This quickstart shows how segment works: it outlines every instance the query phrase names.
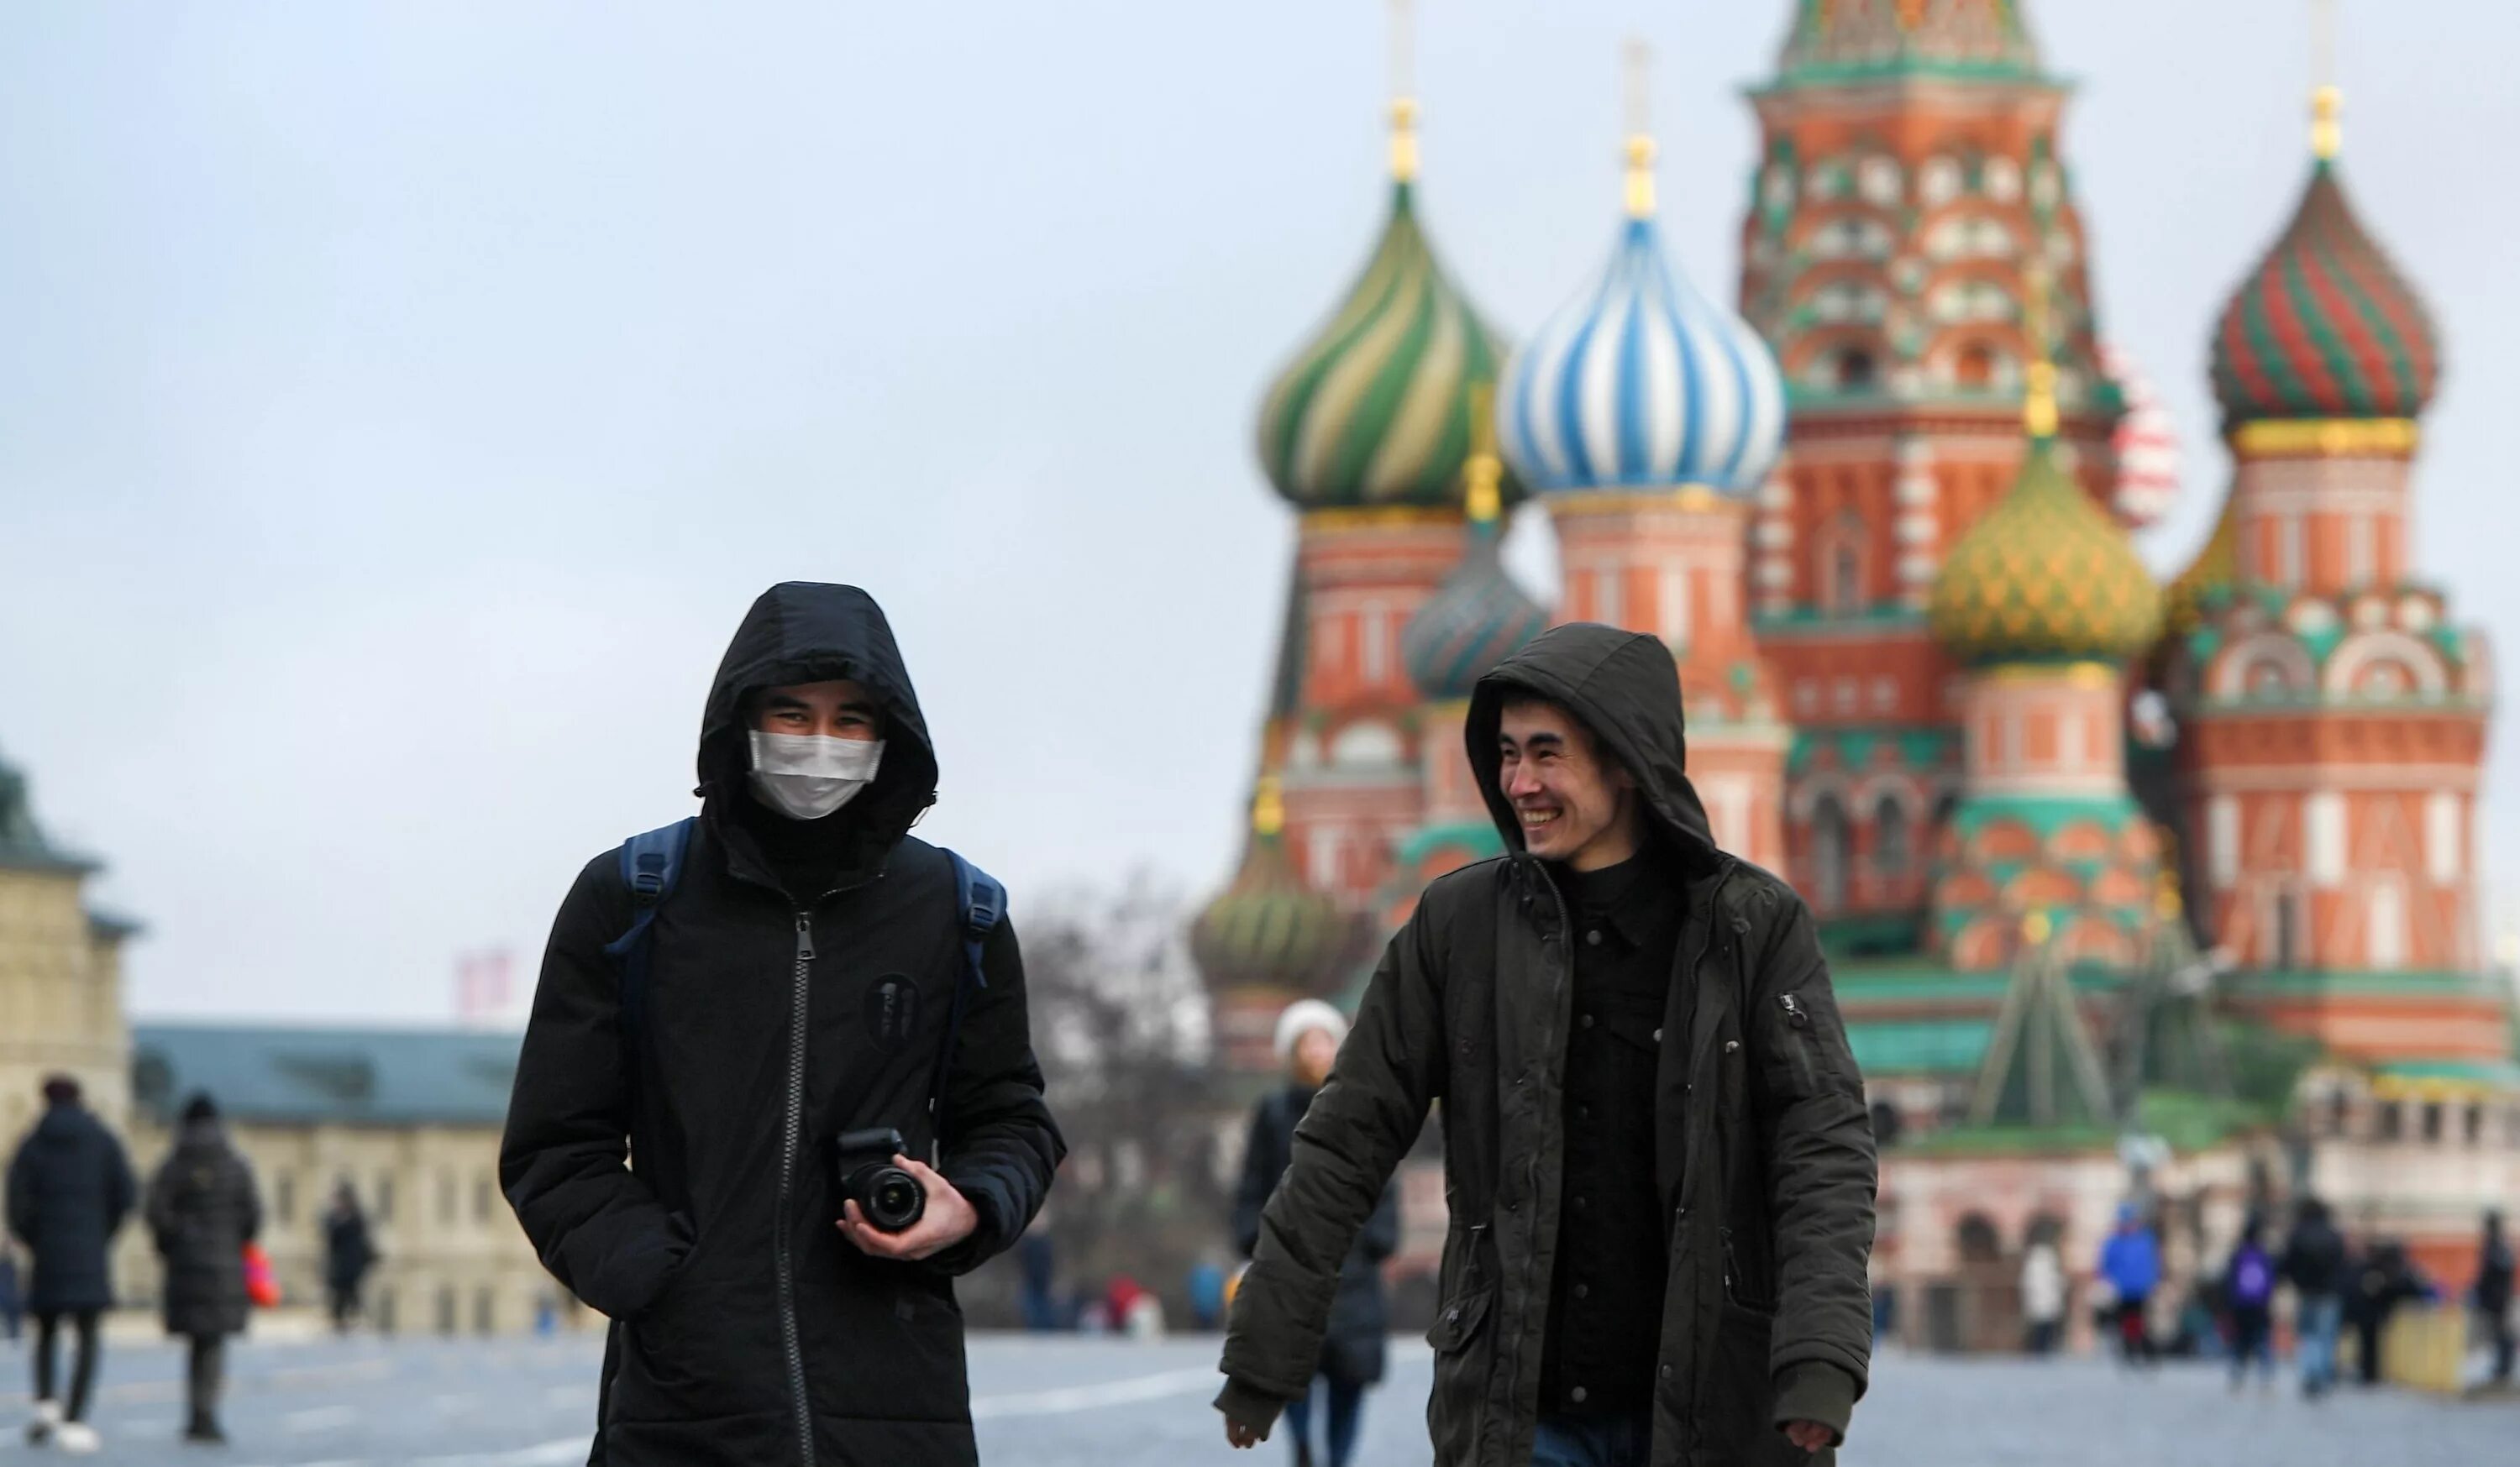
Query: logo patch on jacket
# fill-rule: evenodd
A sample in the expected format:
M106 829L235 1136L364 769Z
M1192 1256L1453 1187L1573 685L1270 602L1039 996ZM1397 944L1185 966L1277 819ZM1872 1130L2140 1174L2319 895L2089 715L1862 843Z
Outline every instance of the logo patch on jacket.
M879 1048L894 1053L907 1047L917 1028L920 1003L920 992L910 979L903 975L891 974L881 978L868 990L864 1001L864 1017L869 1036Z

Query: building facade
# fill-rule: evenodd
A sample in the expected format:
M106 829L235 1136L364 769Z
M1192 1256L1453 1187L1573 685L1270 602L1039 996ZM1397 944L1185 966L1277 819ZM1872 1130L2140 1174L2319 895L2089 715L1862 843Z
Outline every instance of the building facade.
M2119 1202L2134 1197L2160 1219L2178 1288L2209 1271L2246 1215L2318 1194L2362 1241L2400 1240L2450 1288L2468 1278L2479 1212L2520 1209L2520 1015L2481 949L2474 829L2493 688L2490 645L2408 561L2413 467L2440 355L2431 320L2345 199L2332 90L2317 99L2312 177L2296 213L2217 324L2211 361L2233 476L2219 523L2185 573L2157 588L2128 540L2175 501L2182 456L2153 394L2101 336L2085 222L2058 136L2069 91L2048 68L2020 0L1790 0L1777 72L1747 94L1761 130L1742 233L1739 316L1701 297L1656 238L1650 139L1629 139L1628 213L1604 271L1510 354L1482 334L1478 366L1503 358L1493 411L1503 464L1473 450L1487 374L1463 368L1418 399L1429 422L1465 415L1465 458L1414 454L1425 436L1357 439L1355 461L1407 464L1408 514L1304 522L1302 556L1370 558L1383 577L1335 633L1290 613L1262 755L1262 776L1287 775L1288 829L1330 819L1338 836L1298 838L1283 871L1381 932L1399 922L1427 879L1502 849L1458 743L1467 687L1547 621L1600 620L1662 638L1680 661L1692 778L1727 847L1788 874L1819 914L1884 1150L1875 1283L1917 1344L1997 1349L2018 1341L2017 1261L2032 1237L2051 1238L2085 1280ZM1556 534L1562 600L1540 613L1494 562L1492 536L1454 510L1529 491ZM1410 620L1400 655L1344 682L1312 662L1357 659L1369 607ZM1212 954L1221 1006L1265 950ZM1282 384L1264 412L1264 464L1284 493L1280 419ZM1313 971L1298 988L1354 995L1372 944L1359 943L1342 981ZM1328 339L1377 339L1352 300ZM1395 732L1331 749L1356 717Z

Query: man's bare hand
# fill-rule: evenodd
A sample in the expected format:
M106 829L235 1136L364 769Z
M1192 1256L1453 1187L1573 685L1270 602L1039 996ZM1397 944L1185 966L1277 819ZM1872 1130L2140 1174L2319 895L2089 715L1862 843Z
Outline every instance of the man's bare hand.
M975 1230L978 1221L976 1210L950 1182L924 1164L904 1156L895 1156L893 1163L918 1180L925 1193L925 1209L919 1222L899 1233L888 1233L868 1223L855 1200L844 1203L844 1215L836 1225L846 1239L869 1256L901 1261L922 1260L964 1241Z
M1235 1449L1249 1449L1264 1441L1266 1434L1259 1429L1251 1427L1229 1417L1225 1422L1228 1442Z
M1798 1421L1786 1425L1783 1432L1793 1444L1809 1453L1815 1454L1835 1444L1835 1433L1829 1426L1814 1422Z

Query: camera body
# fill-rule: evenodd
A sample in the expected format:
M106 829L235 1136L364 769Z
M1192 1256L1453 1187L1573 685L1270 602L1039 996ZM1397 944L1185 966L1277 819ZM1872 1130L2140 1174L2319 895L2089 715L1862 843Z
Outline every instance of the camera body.
M842 1198L856 1202L867 1223L880 1231L897 1234L917 1224L924 1215L925 1190L917 1178L894 1163L897 1156L907 1155L907 1146L898 1129L878 1128L844 1133L835 1143Z

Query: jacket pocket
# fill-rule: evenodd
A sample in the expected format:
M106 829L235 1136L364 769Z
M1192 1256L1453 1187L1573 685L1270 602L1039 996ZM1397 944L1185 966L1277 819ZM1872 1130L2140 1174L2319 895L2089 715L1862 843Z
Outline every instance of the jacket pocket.
M1774 1291L1764 1260L1749 1257L1750 1251L1736 1244L1734 1229L1727 1225L1721 1231L1724 1294L1729 1304L1745 1311L1769 1317L1775 1313Z
M1494 1307L1495 1289L1480 1282L1473 1292L1456 1295L1445 1302L1426 1339L1436 1353L1427 1406L1428 1429L1437 1463L1470 1462L1484 1417L1495 1351L1486 1325Z

